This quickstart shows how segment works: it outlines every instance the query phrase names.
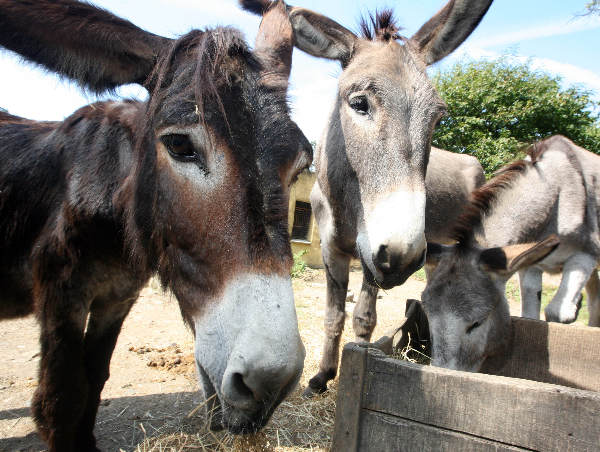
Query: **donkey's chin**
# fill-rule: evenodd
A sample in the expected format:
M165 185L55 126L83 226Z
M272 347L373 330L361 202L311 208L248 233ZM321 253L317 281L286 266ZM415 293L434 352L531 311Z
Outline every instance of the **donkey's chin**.
M231 433L235 435L256 433L265 426L273 412L277 404L272 404L270 409L263 403L253 409L248 409L242 410L227 402L220 393L216 392L214 385L211 382L201 378L201 382L205 396L205 410L206 416L210 430L215 431L220 431L226 429Z
M274 411L286 397L297 385L300 379L301 373L276 396L269 400L261 402L257 402L254 406L242 409L229 402L221 393L216 391L215 387L202 368L198 365L198 370L200 374L200 382L206 398L205 402L205 410L210 430L215 431L228 430L231 434L240 435L257 433L268 423Z
M371 266L361 257L361 261L364 275L367 281L374 286L386 290L401 285L417 271L425 265L425 252L417 259L405 266L401 266L389 272L385 273L378 271L374 274L371 270Z
M222 427L227 429L230 433L238 435L251 434L258 432L266 425L278 403L268 408L264 407L253 413L249 413L235 408L229 405L223 406Z

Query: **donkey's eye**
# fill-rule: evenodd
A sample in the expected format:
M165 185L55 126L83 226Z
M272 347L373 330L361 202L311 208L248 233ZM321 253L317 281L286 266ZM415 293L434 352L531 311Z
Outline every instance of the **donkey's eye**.
M369 110L369 104L366 96L359 95L353 97L348 100L349 104L352 109L359 114L364 115L368 114Z
M466 333L469 334L474 330L480 326L484 322L480 321L478 321L473 323L467 328Z
M167 149L171 157L177 160L184 161L188 161L195 160L197 156L193 144L187 135L181 134L168 134L160 137L160 140Z

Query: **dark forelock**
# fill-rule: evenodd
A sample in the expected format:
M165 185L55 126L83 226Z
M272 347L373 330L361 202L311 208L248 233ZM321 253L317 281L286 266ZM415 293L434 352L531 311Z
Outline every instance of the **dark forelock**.
M401 38L401 37L398 33L401 29L397 22L393 12L391 9L385 9L374 13L369 13L366 17L362 17L359 22L360 34L363 38L373 41L382 41L386 42Z

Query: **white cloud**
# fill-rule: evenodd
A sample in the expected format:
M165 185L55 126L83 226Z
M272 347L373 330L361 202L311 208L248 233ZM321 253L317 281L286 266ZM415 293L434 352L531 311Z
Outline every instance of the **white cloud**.
M565 85L582 85L596 93L596 98L600 93L600 76L589 70L570 64L546 58L529 58L521 56L514 57L522 62L530 61L531 67L543 71L561 76Z
M234 27L242 30L250 42L254 41L261 18L241 9L236 0L158 0L159 3L163 3L170 8L183 8L201 13L202 20L201 29L204 26L227 25L233 25Z
M0 107L6 108L10 113L30 119L39 120L62 120L84 105L91 103L103 98L115 98L114 95L97 96L83 91L74 83L62 79L56 75L42 71L32 64L24 63L12 53L0 51L0 95ZM137 85L127 85L117 89L117 97L124 97L144 98L148 95L143 88Z
M596 16L586 16L580 18L528 27L522 30L512 31L492 36L479 38L469 42L470 45L481 48L497 46L504 46L518 43L534 39L551 37L565 35L588 30L600 28L600 17Z

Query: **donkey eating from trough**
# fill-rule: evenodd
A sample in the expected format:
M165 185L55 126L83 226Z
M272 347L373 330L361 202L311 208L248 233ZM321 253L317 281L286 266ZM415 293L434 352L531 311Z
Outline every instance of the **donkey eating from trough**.
M600 326L600 291L594 274L600 255L600 237L598 231L598 221L600 158L561 136L554 136L530 147L528 158L508 165L495 177L472 194L473 199L458 220L453 234L458 244L451 246L429 244L427 262L436 265L421 299L429 320L433 346L432 364L461 370L478 371L486 357L501 353L510 338L510 316L505 294L506 281L517 271L562 272L562 279L557 293L546 309L546 320L571 321L576 318L579 295L587 281L588 304L591 326ZM541 278L526 289L534 292L533 311L540 309Z
M39 433L53 452L97 450L93 430L102 388L108 377L109 363L121 325L148 278L156 272L177 298L183 317L195 335L195 356L201 385L215 412L212 428L226 428L235 434L256 431L265 425L274 409L296 385L302 370L305 351L299 335L289 272L292 260L287 230L288 191L293 178L313 160L310 144L289 116L286 94L293 47L291 27L283 3L275 3L266 11L252 52L237 30L229 28L194 30L176 40L159 37L92 5L71 0L0 1L0 44L33 62L75 80L96 93L127 83L140 83L151 93L148 101L101 102L82 108L62 122L36 122L0 113L0 319L36 314L41 325L41 358L38 387L31 405Z
M475 28L491 4L491 0L451 0L410 39L399 36L391 11L385 11L362 23L362 35L358 36L331 19L302 8L287 7L293 28L296 47L314 56L340 61L343 70L339 78L337 98L317 151L316 161L317 181L311 194L311 201L320 232L322 254L327 276L327 292L324 348L319 373L310 380L307 394L324 391L328 380L336 376L339 357L339 343L345 316L344 306L348 282L349 264L352 257L360 257L367 282L362 291L373 291L372 286L389 288L402 283L424 263L426 246L425 233L425 177L433 129L446 107L426 76L426 67L440 60L459 46ZM243 7L259 13L269 2L265 0L244 0Z

